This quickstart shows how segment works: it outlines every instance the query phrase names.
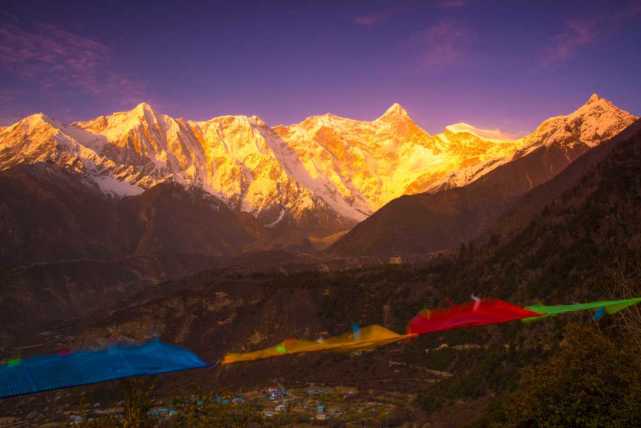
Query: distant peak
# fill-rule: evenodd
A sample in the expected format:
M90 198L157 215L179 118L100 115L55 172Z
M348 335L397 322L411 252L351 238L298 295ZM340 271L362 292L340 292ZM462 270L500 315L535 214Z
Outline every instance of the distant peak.
M53 121L47 116L43 113L36 113L22 119L21 121L25 124L32 125L37 125L44 124L53 125Z
M49 120L49 118L43 113L35 113L31 115L25 117L25 120Z
M593 93L589 98L587 101L587 104L591 104L592 103L597 102L603 99L603 98L598 95L597 93Z
M133 116L141 118L147 117L151 120L157 117L157 113L154 109L149 103L145 102L141 102L128 112L126 113L130 116Z
M451 125L446 126L445 130L454 133L466 133L475 135L480 138L498 140L512 140L516 138L515 136L509 133L504 132L499 129L486 129L478 128L472 125L463 122L459 122Z
M595 93L594 92L582 106L581 106L573 113L571 115L577 115L589 114L595 110L616 111L622 111L609 100L602 97Z
M597 93L593 93L583 105L579 109L587 107L590 108L594 106L598 106L607 107L611 109L618 109L611 101L598 95Z
M398 103L394 103L376 120L392 120L405 119L409 119L410 117L407 111Z
M406 110L398 103L393 103L385 112L382 116L395 115L409 116Z
M154 111L152 107L149 103L145 102L142 102L137 105L130 111L135 112L139 112Z
M451 132L458 133L464 132L473 133L480 131L480 129L474 126L464 122L460 122L449 125L446 126L445 129Z

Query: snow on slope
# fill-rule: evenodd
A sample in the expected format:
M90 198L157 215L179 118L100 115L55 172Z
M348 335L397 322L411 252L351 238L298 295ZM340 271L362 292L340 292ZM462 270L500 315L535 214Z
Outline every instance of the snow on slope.
M484 139L495 141L508 141L516 139L513 135L505 133L499 129L484 129L478 128L474 126L463 122L462 122L446 126L446 130L456 134L463 133L468 133Z
M391 200L404 194L429 190L433 184L454 170L470 164L478 164L487 159L502 156L517 149L517 145L504 142L496 142L476 137L483 144L467 146L438 136L432 136L417 125L400 105L395 103L374 121L360 121L329 114L310 117L295 125L274 127L276 132L299 159L298 177L310 177L314 183L301 179L318 194L324 194L325 199L343 200L363 216L367 216ZM337 209L337 202L332 205Z
M531 133L517 141L518 150L504 156L500 156L480 164L464 168L454 172L436 186L434 190L453 187L460 187L476 180L502 165L524 157L542 146L560 145L568 149L578 144L583 144L589 147L594 147L608 138L615 136L635 121L637 117L617 107L609 101L593 94L586 102L575 111L567 115L561 115L550 118L544 121ZM469 131L463 129L464 133Z
M272 228L274 227L282 221L286 213L285 209L282 209L282 207L279 216L274 221L270 223L265 225L266 228Z
M448 132L432 136L415 124L407 112L398 104L393 104L383 115L371 122L348 119L329 114L311 117L296 125L275 127L276 131L296 153L309 175L322 181L325 188L330 188L362 213L368 215L393 199L402 195L432 190L453 171L504 157L517 151L521 142L482 138L477 135Z
M391 200L402 195L466 185L503 164L523 156L541 145L555 142L597 144L600 136L616 132L630 122L632 116L618 109L608 101L593 95L585 105L570 115L553 117L542 123L533 134L517 139L510 139L501 131L481 129L465 123L450 125L441 134L431 135L418 126L400 104L394 104L374 121L361 121L328 114L310 117L297 124L272 128L257 116L222 116L203 121L177 119L158 113L148 104L142 103L130 110L62 126L41 114L33 115L0 130L0 170L25 162L51 162L86 174L106 193L124 196L137 193L166 180L172 180L187 186L198 186L226 202L230 207L251 213L265 224L279 224L284 221L325 223L329 230L362 220Z
M143 193L144 189L134 185L130 184L125 181L121 181L109 175L104 175L102 176L95 176L91 177L91 180L96 183L103 193L114 196L134 196Z

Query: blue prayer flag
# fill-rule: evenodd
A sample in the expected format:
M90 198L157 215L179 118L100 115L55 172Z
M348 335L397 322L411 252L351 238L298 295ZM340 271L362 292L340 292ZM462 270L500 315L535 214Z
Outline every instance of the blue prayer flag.
M61 355L59 354L22 359L19 363L0 365L0 398L28 394L67 387L89 384L135 376L148 375L198 368L204 368L208 365L189 350L154 340L141 345L114 345L98 351L83 351Z
M594 315L594 319L595 321L599 321L605 314L606 312L605 307L601 307L597 309Z

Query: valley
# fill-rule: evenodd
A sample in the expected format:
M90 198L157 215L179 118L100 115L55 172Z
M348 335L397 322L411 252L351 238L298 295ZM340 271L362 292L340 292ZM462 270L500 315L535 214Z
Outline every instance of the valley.
M133 195L105 195L86 171L40 162L20 164L1 173L2 206L5 242L0 290L1 351L26 358L63 349L91 349L117 342L138 343L157 337L166 342L188 347L210 363L219 362L224 354L259 349L290 337L309 338L346 332L354 322L379 325L403 333L408 320L422 308L447 306L476 294L509 299L525 305L541 301L582 301L633 292L639 271L637 174L641 164L641 130L638 123L603 99L593 97L571 117L584 127L592 115L625 118L609 131L615 136L601 139L580 127L561 141L553 136L517 153L469 184L454 184L392 201L326 249L314 247L315 242L282 245L275 228L201 188L172 179ZM369 351L291 356L153 377L152 407L176 409L178 416L162 417L167 426L190 414L190 397L198 390L207 404L214 395L243 398L235 405L205 404L207 418L246 417L263 426L326 423L317 419L319 401L324 407L321 418L341 423L405 424L415 421L436 426L495 418L490 402L510 396L513 386L509 380L527 366L540 364L560 352L557 335L582 315L566 320L549 320L530 325L513 324L439 333ZM17 426L59 426L82 414L97 420L124 414L126 380L0 401L0 412ZM478 216L486 212L455 240L438 241L431 233L422 238L425 248L411 244L418 236L408 228L430 219L411 207L414 216L397 216L394 244L384 244L385 251L349 251L349 242L394 207L417 200L448 201L451 194L463 195ZM443 210L435 203L419 202L438 213L441 225L458 221L458 210ZM264 399L267 390L279 385L292 392L289 399ZM621 324L617 315L602 328L615 330ZM100 412L82 410L85 402L99 403ZM310 388L324 390L322 399L308 397ZM351 406L341 404L348 390ZM507 176L510 187L497 184ZM496 200L491 211L486 203Z

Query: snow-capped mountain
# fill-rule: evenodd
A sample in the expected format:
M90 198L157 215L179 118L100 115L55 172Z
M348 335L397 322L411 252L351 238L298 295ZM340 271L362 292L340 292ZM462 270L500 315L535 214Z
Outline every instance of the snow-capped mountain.
M147 103L141 103L131 110L68 124L58 123L42 114L32 115L0 131L0 169L4 170L23 163L50 162L83 174L107 193L121 196L139 194L157 184L168 180L199 187L227 202L232 208L253 214L264 225L271 228L293 224L318 233L335 232L361 221L390 200L403 194L425 191L454 170L512 153L520 147L517 142L485 138L458 131L431 136L417 125L400 105L394 104L375 121L358 121L329 114L310 117L298 124L272 128L256 116L222 116L203 121L179 120L157 112ZM466 136L454 138L447 134Z
M463 167L512 154L519 148L519 141L492 140L470 134L447 132L432 136L417 125L399 104L393 104L383 115L373 121L360 121L328 114L310 117L295 125L274 127L276 132L294 152L311 181L307 180L308 186L317 193L331 189L332 194L356 211L354 218L361 220L391 200L404 194L422 192L430 190L449 174Z
M499 165L523 147L525 143L523 138L514 138L503 133L499 130L491 130L481 129L465 123L457 123L446 127L442 133L436 135L440 146L449 152L451 157L458 160L457 167L445 168L439 171L428 171L416 178L407 188L405 194L412 194L424 192L434 192L448 188L460 187L472 182Z
M355 120L328 114L310 117L295 125L271 127L257 116L222 116L203 121L178 119L156 112L149 104L141 103L132 110L68 124L61 124L41 114L29 116L0 131L0 171L25 163L49 162L80 173L104 192L119 196L136 195L162 182L169 181L201 188L226 202L232 209L250 213L268 228L295 227L317 234L328 234L343 230L364 219L390 201L402 195L436 191L446 188L464 186L502 165L526 155L540 145L558 141L581 141L590 145L620 129L628 117L606 100L593 96L587 104L572 115L555 117L545 121L532 135L512 140L497 130L485 130L463 123L448 126L441 134L431 135L417 125L400 104L393 104L383 115L372 121Z
M225 116L199 122L176 119L156 112L145 102L131 110L68 125L60 124L41 114L29 116L0 132L0 169L5 170L22 163L50 162L83 174L107 193L122 196L139 194L159 183L169 181L200 187L227 202L231 208L252 213L265 224L274 227L288 215L288 220L306 226L311 230L325 228L332 231L349 227L354 221L333 212L322 199L313 194L296 180L290 169L296 167L295 160L289 160L285 145L264 122L257 117Z
M344 254L388 254L421 253L453 248L478 236L492 227L500 216L522 196L537 186L547 182L563 171L577 158L602 143L614 138L637 119L634 115L619 109L610 102L593 94L585 104L569 115L554 117L545 121L532 133L515 142L519 149L511 154L456 171L440 184L439 190L395 199L353 229L333 245L333 251ZM444 134L451 139L462 136L448 128Z
M6 128L0 132L0 170L5 170L21 164L31 164L47 162L84 174L100 187L104 192L120 195L130 195L142 193L143 189L124 179L128 177L146 177L143 170L134 166L120 164L101 154L102 147L106 146L106 142L74 126L65 126L54 121L42 114L35 114L25 118ZM147 179L149 185L154 184Z
M158 181L162 181L171 178L181 183L200 187L228 202L231 207L252 214L273 227L287 213L295 222L299 222L311 212L326 210L325 203L300 184L287 168L283 143L260 118L243 116L223 116L204 121L187 121L156 113L148 104L142 103L129 112L104 116L85 122L78 122L73 125L107 142L102 146L101 153L121 165L129 165L146 173L123 178L135 185L146 188ZM345 220L337 218L337 223L341 224Z
M501 166L525 157L534 151L542 147L558 146L565 152L591 148L616 135L632 123L636 117L625 111L618 108L611 102L593 93L586 103L570 114L555 116L544 121L530 134L515 141L517 149L511 153L507 151L503 156L497 156L489 160L475 165L471 165L452 172L449 176L432 189L442 190L447 188L460 187L474 181ZM457 124L447 127L443 135L447 136L452 134L453 128L459 131L457 135L466 134L462 130L468 128L468 124ZM482 135L489 139L493 135L483 130L476 130L475 135ZM483 144L474 141L473 145Z

